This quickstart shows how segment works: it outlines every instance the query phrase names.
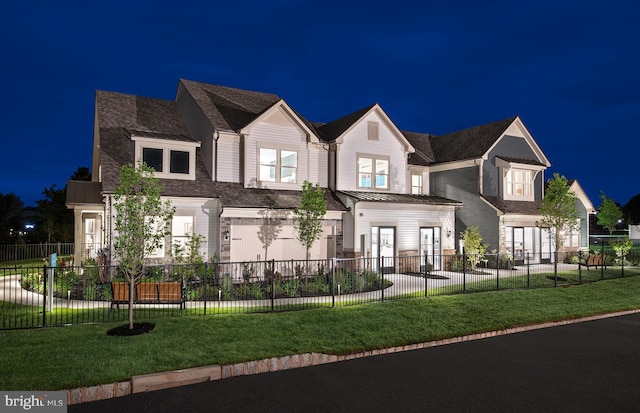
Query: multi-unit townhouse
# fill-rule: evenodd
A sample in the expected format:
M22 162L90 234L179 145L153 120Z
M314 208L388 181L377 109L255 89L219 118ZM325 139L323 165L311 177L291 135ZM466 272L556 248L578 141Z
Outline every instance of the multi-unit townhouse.
M155 259L167 259L172 245L185 242L186 237L199 233L207 241L202 252L207 258L216 254L223 262L269 259L303 259L306 251L296 240L290 212L300 204L302 182L309 181L324 189L327 206L322 235L310 251L310 258L343 257L388 257L382 262L388 272L396 269L395 256L426 254L434 257L455 253L460 232L470 225L479 225L486 243L498 250L515 254L550 251L545 233L534 225L539 218L537 210L544 191L544 170L551 165L518 117L440 137L400 130L377 103L328 123L311 123L277 95L183 80L179 81L175 101L100 91L96 92L92 182L68 182L67 200L75 215L76 256L85 256L110 245L113 235L113 193L119 182L119 167L141 160L153 167L164 188L163 195L177 209L164 247L157 251ZM259 236L266 215L278 217L279 237L266 249ZM582 220L594 209L579 186ZM570 247L584 247L589 236L583 231L570 238ZM436 269L442 264L438 258L433 264Z

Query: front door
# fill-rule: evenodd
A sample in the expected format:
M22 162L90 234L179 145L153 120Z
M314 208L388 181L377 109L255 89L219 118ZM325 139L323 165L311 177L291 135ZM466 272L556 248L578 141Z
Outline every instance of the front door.
M440 236L441 232L439 227L422 227L420 230L420 249L421 259L424 260L421 267L421 272L441 269ZM426 261L427 268L423 267Z
M371 231L373 267L376 270L381 267L382 273L391 273L395 272L395 227L371 227Z

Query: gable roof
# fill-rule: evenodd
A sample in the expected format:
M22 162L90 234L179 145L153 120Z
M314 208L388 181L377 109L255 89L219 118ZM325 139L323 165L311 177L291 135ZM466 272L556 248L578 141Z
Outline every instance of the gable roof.
M517 115L503 120L483 125L473 127L444 135L430 137L431 147L433 151L434 157L437 163L480 158L487 152L517 118Z
M316 129L322 139L327 142L335 142L340 143L345 133L370 112L376 111L392 132L397 136L399 141L405 146L407 152L411 153L415 150L409 141L388 116L379 104L375 103L338 119L328 123L316 127Z
M328 123L316 127L320 137L327 142L331 142L340 137L343 133L360 119L373 108L377 104L373 104L366 107L342 117Z
M237 131L246 126L253 121L261 114L277 103L282 100L278 95L228 87L180 79L179 83L188 91L215 129L225 131Z

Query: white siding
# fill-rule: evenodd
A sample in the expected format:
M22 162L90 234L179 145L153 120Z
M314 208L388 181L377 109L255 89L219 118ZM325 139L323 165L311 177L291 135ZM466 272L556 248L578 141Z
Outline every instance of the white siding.
M303 180L309 179L308 170L309 157L307 147L307 134L294 122L279 110L263 121L258 122L252 126L250 133L245 135L245 171L244 186L254 186L258 179L258 147L294 150L298 151L298 164L296 180L296 184L271 182L263 182L262 185L271 189L301 190Z
M220 134L218 141L217 177L219 181L240 183L241 164L240 160L241 152L241 139L238 135L224 134Z
M399 193L406 193L406 177L407 165L405 149L403 144L376 112L372 112L351 129L344 138L343 143L338 146L337 185L337 190L362 190L357 188L357 153L384 156L390 158L390 192ZM368 140L368 121L379 122L379 140ZM373 188L372 191L380 191Z
M454 237L446 238L447 229L454 230L454 208L442 206L422 206L410 204L370 203L361 202L356 204L354 233L347 236L348 226L345 224L344 244L347 249L347 240L353 243L353 251L362 251L360 244L360 237L364 234L370 243L371 226L392 226L396 228L396 252L406 250L417 250L419 246L419 227L441 227L443 232L442 249L454 248ZM367 245L367 249L371 246Z
M202 252L207 260L212 256L213 252L217 251L219 241L217 233L219 233L217 220L218 212L218 200L198 199L171 198L171 201L176 211L175 216L191 216L194 218L193 227L194 233L204 237L205 243L202 247Z

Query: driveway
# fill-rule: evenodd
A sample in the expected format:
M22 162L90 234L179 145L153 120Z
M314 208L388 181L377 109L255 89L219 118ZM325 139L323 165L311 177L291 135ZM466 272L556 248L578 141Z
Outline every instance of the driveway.
M83 404L69 406L69 412L267 412L573 412L637 412L640 405L640 353L637 349L640 338L640 314L633 314L424 349L370 357L304 368L232 378Z

